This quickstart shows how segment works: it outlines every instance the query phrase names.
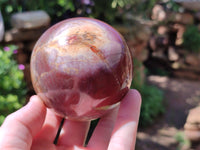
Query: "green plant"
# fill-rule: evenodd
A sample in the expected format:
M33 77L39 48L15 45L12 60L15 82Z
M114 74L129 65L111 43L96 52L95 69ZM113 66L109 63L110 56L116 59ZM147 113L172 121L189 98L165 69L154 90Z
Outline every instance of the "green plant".
M51 17L53 22L58 21L59 21L58 17L59 18L68 11L74 12L75 11L74 0L55 0L57 1L51 0L1 0L0 3L1 9L5 24L5 26L7 29L11 27L10 23L10 19L12 14L18 12L29 11L36 10L40 9L46 11Z
M190 141L187 139L184 133L185 132L178 131L180 132L177 132L174 138L175 138L178 143L178 145L177 150L189 149L191 145Z
M152 68L154 69L148 70L148 74L152 74L162 76L169 76L170 74L170 73L167 69L159 67L155 68L157 67Z
M151 9L152 9L154 5L158 0L149 0L151 1L146 0L140 1L142 0L94 0L95 5L92 8L92 12L90 16L103 20L111 24L121 24L121 23L129 25L130 24L134 24L134 16L141 16L144 18L149 18L151 13Z
M131 21L129 20L128 22L127 18L130 14L134 14L149 17L151 12L151 9L158 0L149 0L151 1L145 0L142 1L138 0L55 0L0 0L1 11L4 18L5 26L6 29L9 29L11 26L10 22L10 18L13 13L27 11L36 10L41 9L39 10L44 10L50 15L53 24L64 19L79 16L89 17L88 16L95 18L100 19L107 22L111 24L114 23L127 23ZM133 18L135 17L130 17Z
M16 46L9 46L7 47L3 47L5 48L0 47L0 82L0 125L6 116L16 110L23 106L24 102L25 102L26 86L26 85L23 79L23 71L19 69L23 69L23 65L18 65L14 59L14 53L17 53Z
M178 3L173 0L168 0L166 3L167 8L170 9L175 12L180 12L181 8L180 10L181 6L180 4L176 4Z
M30 10L36 10L41 9L45 11L50 15L53 22L58 21L60 20L56 20L59 18L68 11L75 12L75 8L74 1L72 0L41 0L24 0L23 5L23 9L27 11Z
M134 76L133 81L131 87L136 89L140 92L142 97L142 101L140 117L139 125L142 126L146 126L152 123L153 123L154 119L160 114L164 112L165 108L164 110L163 97L163 91L161 90L157 87L152 85L148 85L145 81L142 82L141 80L142 78L141 77L143 73L140 71L138 71L141 66L141 62L137 61L134 64ZM144 80L144 77L143 79Z
M141 89L145 82L145 80L144 82L147 71L141 62L142 61L140 61L135 58L134 59L134 68L133 66L134 72L133 83L132 87L134 85L135 88L140 89Z
M197 27L198 26L192 25L191 25L187 27L186 30L183 35L183 46L188 50L192 52L200 52L200 33Z
M146 126L152 123L153 123L154 119L160 114L164 112L163 98L163 94L162 90L161 90L155 86L149 85L144 85L139 91L141 92L142 98L142 104L141 109L140 120L139 124L142 126Z

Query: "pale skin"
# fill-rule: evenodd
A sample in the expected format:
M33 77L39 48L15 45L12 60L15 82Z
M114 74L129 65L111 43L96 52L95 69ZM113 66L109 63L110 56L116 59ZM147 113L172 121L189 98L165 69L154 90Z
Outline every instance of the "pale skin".
M0 128L0 149L5 150L134 150L136 138L138 122L139 118L141 102L141 97L138 91L134 90L129 90L129 91L122 101L120 105L111 112L101 118L90 139L88 145L84 147L85 138L89 129L90 121L84 122L65 120L58 142L55 146L53 143L62 118L57 116L52 112L48 108L47 110L45 106L38 96L32 96L29 103L24 107L8 116Z

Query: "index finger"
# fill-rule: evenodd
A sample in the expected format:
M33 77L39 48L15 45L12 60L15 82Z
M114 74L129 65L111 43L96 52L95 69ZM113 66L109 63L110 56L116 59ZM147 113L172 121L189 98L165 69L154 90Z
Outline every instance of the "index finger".
M137 132L137 128L138 124L140 111L141 101L141 97L138 91L136 90L130 90L121 103L120 106L116 122L110 141L108 148L108 150L121 150L134 149L135 145L136 136Z

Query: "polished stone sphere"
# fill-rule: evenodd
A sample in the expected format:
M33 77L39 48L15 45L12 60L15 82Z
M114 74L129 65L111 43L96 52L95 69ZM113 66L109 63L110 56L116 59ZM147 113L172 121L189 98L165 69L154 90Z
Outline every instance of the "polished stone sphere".
M124 39L116 30L109 25L101 21L95 19L78 17L80 18L76 18L68 19L58 23L50 28L40 37L35 46L31 58L31 76L33 85L36 92L44 102L46 106L54 111L59 115L66 118L74 120L91 120L100 117L114 108L122 99L129 90L132 79L132 58L130 52Z

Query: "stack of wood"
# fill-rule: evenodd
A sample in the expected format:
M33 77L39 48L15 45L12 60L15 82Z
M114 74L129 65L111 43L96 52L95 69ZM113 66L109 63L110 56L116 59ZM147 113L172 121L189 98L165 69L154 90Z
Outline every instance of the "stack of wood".
M200 80L200 53L194 53L184 48L183 43L183 36L188 26L193 25L198 27L200 33L200 11L194 12L190 11L176 12L167 9L165 5L157 4L152 10L152 20L156 22L155 26L153 28L155 32L154 32L150 38L148 46L149 53L149 57L145 64L152 70L159 68L159 70L163 70L172 75L178 77L197 80Z

